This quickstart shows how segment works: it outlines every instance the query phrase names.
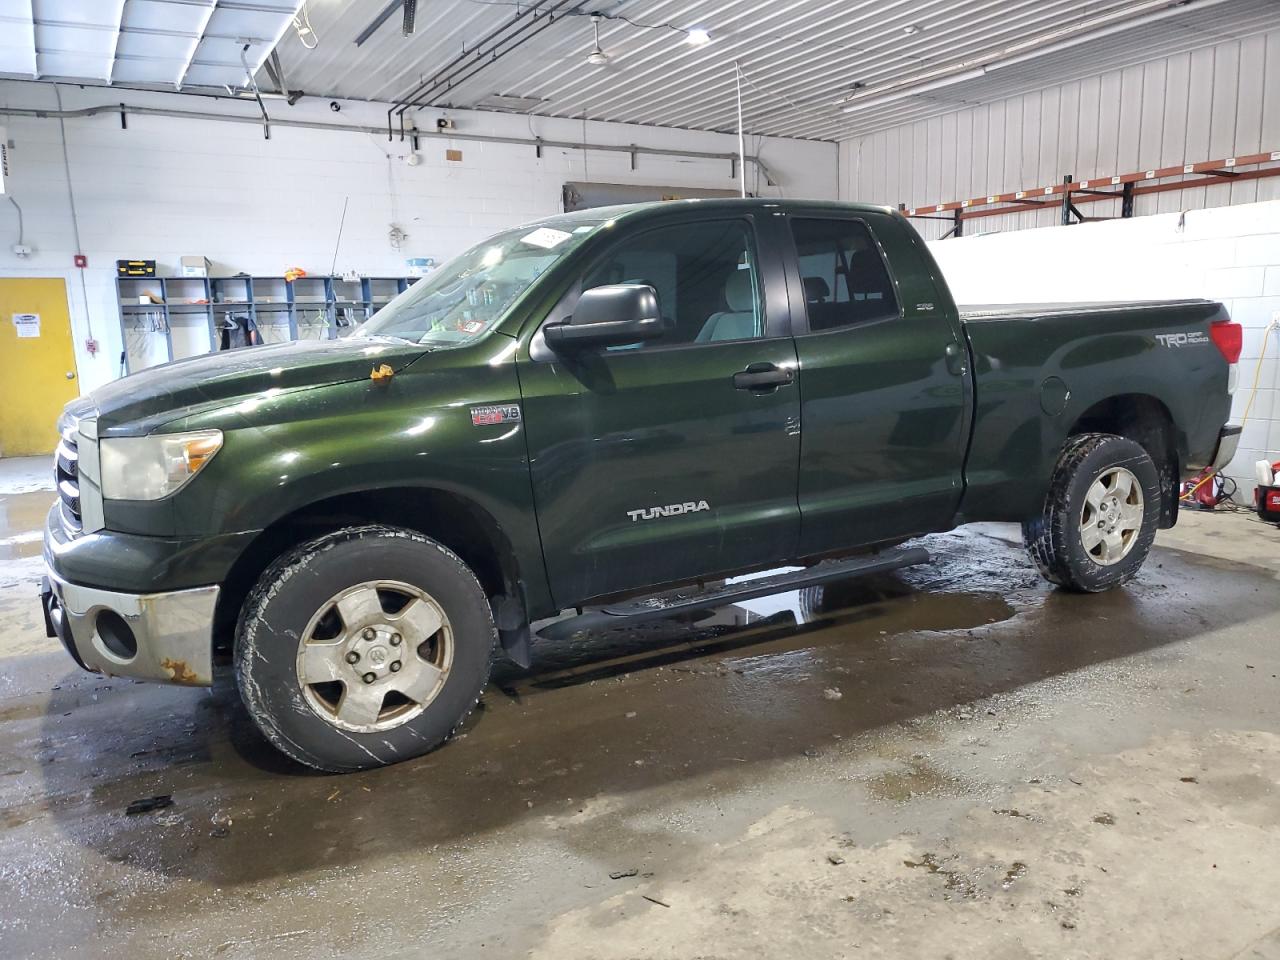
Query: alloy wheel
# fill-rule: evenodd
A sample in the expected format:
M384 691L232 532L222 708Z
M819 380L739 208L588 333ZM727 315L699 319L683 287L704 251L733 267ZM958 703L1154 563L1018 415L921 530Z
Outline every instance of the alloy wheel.
M297 677L307 702L316 713L336 727L364 734L395 728L419 715L438 695L448 677L453 658L454 642L450 620L439 603L421 588L403 582L380 580L360 583L333 596L314 614L302 635L297 656Z
M1079 528L1084 549L1095 562L1103 566L1115 565L1130 553L1140 534L1144 515L1144 502L1141 487L1135 475L1122 466L1105 470L1089 487L1081 512Z

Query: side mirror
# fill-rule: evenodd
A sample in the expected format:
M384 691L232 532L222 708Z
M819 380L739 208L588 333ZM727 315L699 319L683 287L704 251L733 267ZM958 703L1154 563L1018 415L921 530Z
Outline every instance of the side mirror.
M543 332L546 342L553 350L566 351L585 346L604 346L619 345L660 338L664 332L656 292L652 286L639 284L616 284L593 288L583 292L571 317L563 322L544 325Z

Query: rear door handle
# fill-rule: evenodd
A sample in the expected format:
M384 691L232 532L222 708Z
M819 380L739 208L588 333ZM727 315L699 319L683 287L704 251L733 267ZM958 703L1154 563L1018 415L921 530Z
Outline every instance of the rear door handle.
M793 383L795 378L793 371L780 367L772 362L752 363L746 370L733 374L733 386L738 389L758 391L774 389L780 386Z

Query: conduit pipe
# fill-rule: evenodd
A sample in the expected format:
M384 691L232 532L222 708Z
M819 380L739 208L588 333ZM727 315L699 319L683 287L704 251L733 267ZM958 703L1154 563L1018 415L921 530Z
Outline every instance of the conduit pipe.
M632 145L607 144L524 138L461 132L450 130L445 135L426 130L415 130L415 136L426 139L457 140L545 148L584 150L726 162L730 164L734 173L740 160L739 153L689 150ZM0 116L42 119L67 120L89 118L101 115L131 114L203 121L261 124L261 119L255 116L117 104L64 110L0 107ZM385 134L385 129L378 127L293 119L271 119L273 128L284 127L376 135ZM745 155L741 161L754 164L770 182L780 182L757 155Z

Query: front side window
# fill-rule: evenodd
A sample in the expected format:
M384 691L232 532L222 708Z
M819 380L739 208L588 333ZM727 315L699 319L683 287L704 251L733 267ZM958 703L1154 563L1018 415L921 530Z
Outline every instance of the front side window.
M665 346L758 338L764 336L764 321L755 256L749 225L743 220L731 220L686 224L653 230L621 243L585 275L582 290L609 284L631 283L651 285L656 291L666 333L658 340L609 349L630 350Z
M899 310L891 279L867 227L859 221L796 218L791 221L797 250L810 331L819 332L899 316Z
M558 218L539 225L528 226L497 235L458 256L395 298L353 333L353 337L388 336L436 347L457 346L474 341L494 326L522 294L544 273L578 246L599 227L599 219Z

